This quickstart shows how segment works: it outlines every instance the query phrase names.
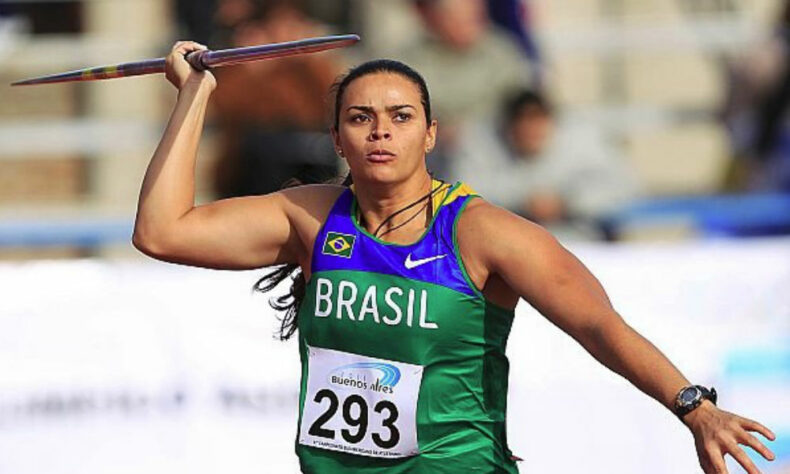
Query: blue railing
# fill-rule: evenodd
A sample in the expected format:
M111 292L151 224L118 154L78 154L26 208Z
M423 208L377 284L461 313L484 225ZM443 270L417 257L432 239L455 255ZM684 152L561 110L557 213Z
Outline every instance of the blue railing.
M133 230L133 218L80 218L78 219L24 219L0 220L0 246L9 247L47 247L60 246L84 248L92 248L106 245L130 242Z
M623 229L644 226L653 226L657 223L672 221L682 221L692 225L699 235L705 237L725 236L738 237L784 235L790 234L790 194L746 194L742 195L729 195L648 199L631 204L601 220L601 225L615 240Z
M734 237L790 235L790 194L756 194L652 199L636 202L601 220L601 225L615 241L624 229L645 226L653 226L657 223L680 220L694 226L697 234L703 237L727 236ZM133 230L133 218L100 218L55 219L14 219L0 220L0 247L48 247L61 246L83 248L92 248L114 244L130 243Z

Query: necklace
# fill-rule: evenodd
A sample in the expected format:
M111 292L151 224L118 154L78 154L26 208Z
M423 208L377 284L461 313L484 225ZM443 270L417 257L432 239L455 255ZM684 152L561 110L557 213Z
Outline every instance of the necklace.
M382 221L373 233L373 237L381 237L409 223L421 214L427 207L427 215L426 221L430 221L433 216L433 197L442 190L446 190L450 185L442 180L436 180L440 183L437 187L416 200L391 214ZM427 202L415 213L403 222L379 234L383 227L395 217L427 200ZM364 225L361 211L357 207L358 217L358 221Z

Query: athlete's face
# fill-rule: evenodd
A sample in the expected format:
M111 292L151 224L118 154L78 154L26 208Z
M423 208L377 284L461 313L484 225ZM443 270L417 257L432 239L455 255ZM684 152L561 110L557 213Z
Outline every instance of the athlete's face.
M384 183L398 183L426 173L425 156L434 146L437 126L435 121L428 125L418 86L399 74L382 72L365 75L350 83L343 94L340 106L338 128L332 132L336 149L347 160L354 182L366 181Z

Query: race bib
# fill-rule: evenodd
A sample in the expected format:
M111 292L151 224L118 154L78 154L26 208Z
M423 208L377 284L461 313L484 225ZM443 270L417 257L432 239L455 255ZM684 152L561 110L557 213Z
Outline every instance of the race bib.
M416 407L423 370L422 366L368 357L340 351L310 347L308 361L308 378L301 425L299 443L307 446L367 456L393 458L412 456L419 453L416 429Z

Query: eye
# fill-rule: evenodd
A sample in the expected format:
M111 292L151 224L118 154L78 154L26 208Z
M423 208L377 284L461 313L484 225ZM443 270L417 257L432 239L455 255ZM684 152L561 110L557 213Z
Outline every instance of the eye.
M353 123L364 123L370 120L370 117L366 114L356 114L351 117L350 120Z
M412 117L413 116L409 113L405 112L397 112L394 117L395 122L404 122L409 121Z

